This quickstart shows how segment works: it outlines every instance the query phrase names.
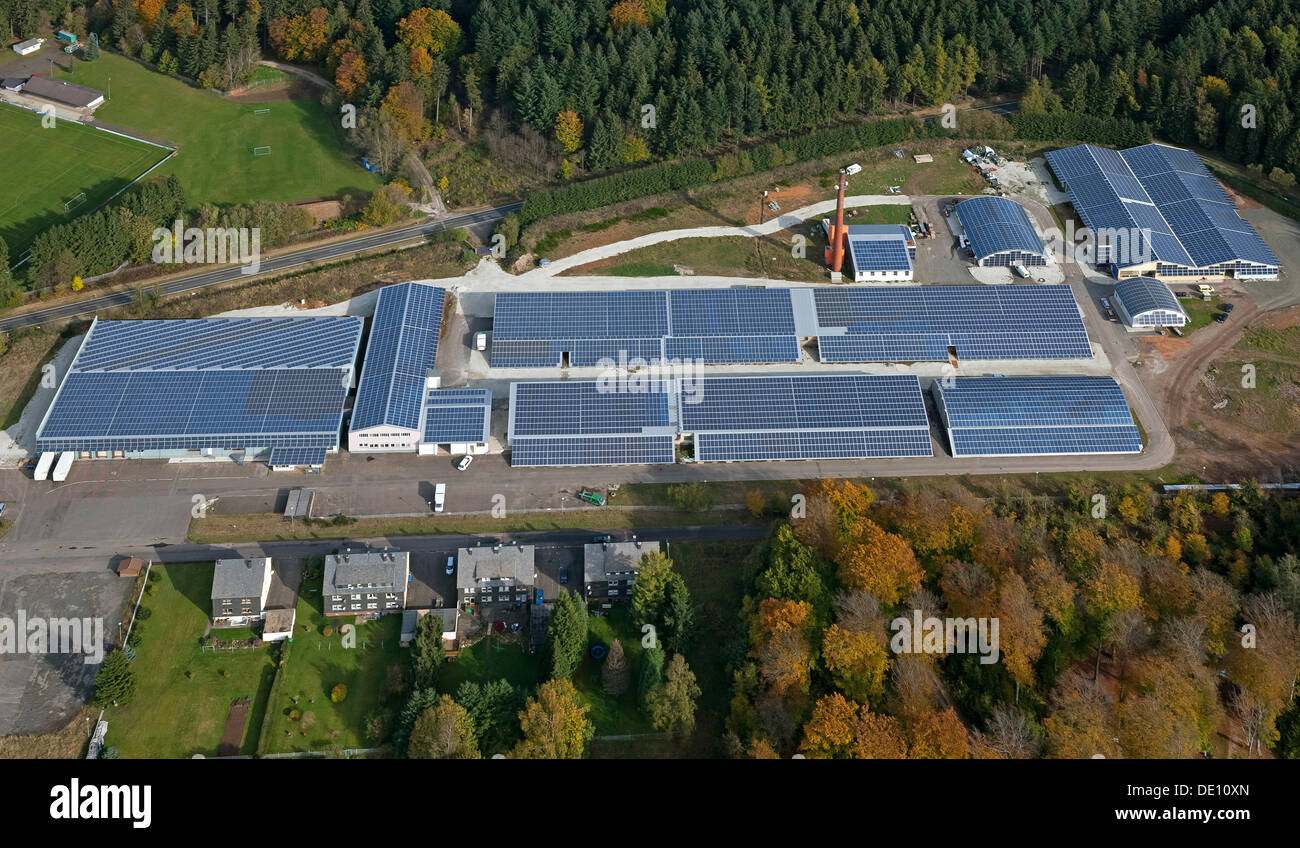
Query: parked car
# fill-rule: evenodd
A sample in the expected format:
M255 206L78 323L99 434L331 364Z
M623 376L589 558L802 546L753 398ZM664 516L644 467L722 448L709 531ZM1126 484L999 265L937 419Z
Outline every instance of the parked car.
M559 574L559 582L562 584L567 584L569 579L569 572L567 568L561 568Z
M454 572L454 564L455 560L454 556L448 556L446 561L445 570L445 575L452 575Z
M1228 314L1225 312L1214 313L1213 319L1218 323L1225 323L1228 318Z
M442 483L438 483L435 487L435 493L433 506L436 513L444 512L446 489L446 484Z
M535 604L542 604L544 601L544 594L542 588L537 588L535 595Z
M605 506L605 501L604 496L596 492L583 489L576 494L578 498L598 506Z
M1108 299L1104 297L1100 299L1101 306L1107 310L1111 310L1111 305Z
M472 455L466 454L462 459L457 462L456 467L457 470L462 472L468 468L472 461Z
M599 544L608 543L612 541L612 537L609 535L599 535L594 537L593 542Z
M6 506L6 502L0 502L0 518L3 518L4 511Z
M1225 313L1231 313L1235 307L1235 304L1228 302L1230 303L1224 303L1220 305L1220 309Z

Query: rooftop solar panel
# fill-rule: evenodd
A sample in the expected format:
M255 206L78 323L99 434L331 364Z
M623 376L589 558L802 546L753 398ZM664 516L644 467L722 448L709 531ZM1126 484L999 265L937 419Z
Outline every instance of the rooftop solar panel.
M326 456L326 450L322 448L275 448L271 452L268 464L272 467L318 467L323 466Z
M38 450L165 451L291 447L335 448L362 327L361 318L318 318L314 319L203 319L192 321L95 321L37 432ZM258 343L269 344L260 359Z
M350 427L353 432L380 426L401 427L414 430L419 428L420 414L429 372L435 368L446 290L419 283L409 282L382 288L379 294Z
M795 362L800 360L791 292L787 289L740 288L732 289L691 289L619 292L531 292L501 293L496 296L491 360L493 367L557 367L567 355L570 367L595 366L638 359L651 363L668 359L699 358L706 363Z
M487 389L471 388L429 390L425 400L424 420L422 428L422 439L425 444L486 443L490 435L491 391Z
M1069 285L960 286L905 286L886 288L819 288L814 291L820 359L825 362L924 361L948 361L950 345L955 348L957 357L970 359L1091 358L1092 352L1080 312Z
M1140 435L1119 385L1109 377L1066 376L1050 377L958 378L936 381L934 390L948 433L953 456L988 456L1022 454L1060 454L1134 452L1141 451Z
M1153 260L1200 270L1236 261L1276 268L1278 259L1247 221L1239 216L1230 198L1193 152L1158 144L1149 144L1119 152L1086 144L1047 153L1047 160L1064 184L1076 209L1086 225L1093 230L1150 230L1150 237L1142 241L1150 246L1150 255L1140 250L1129 256L1116 256L1120 267L1147 263ZM1119 197L1137 200L1149 199L1155 210L1129 202L1116 207L1112 199Z

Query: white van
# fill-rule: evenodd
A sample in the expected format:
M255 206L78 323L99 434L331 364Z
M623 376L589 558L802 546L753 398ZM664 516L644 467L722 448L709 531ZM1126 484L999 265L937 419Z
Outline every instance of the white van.
M446 484L442 483L438 483L435 487L434 502L434 509L435 513L441 513L444 511L446 490Z

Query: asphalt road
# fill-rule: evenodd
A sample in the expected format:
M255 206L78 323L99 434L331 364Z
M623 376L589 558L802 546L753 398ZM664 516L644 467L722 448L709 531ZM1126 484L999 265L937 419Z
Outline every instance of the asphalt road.
M515 203L491 209L433 220L426 220L401 229L368 235L280 255L262 260L259 273L282 271L307 264L345 257L360 251L398 244L445 230L461 228L498 220L519 209L522 204ZM134 296L133 291L128 290L65 304L0 320L0 332L42 324L48 321L75 317L130 304ZM217 269L171 280L160 285L162 292L169 295L238 280L245 276L238 265L227 265Z

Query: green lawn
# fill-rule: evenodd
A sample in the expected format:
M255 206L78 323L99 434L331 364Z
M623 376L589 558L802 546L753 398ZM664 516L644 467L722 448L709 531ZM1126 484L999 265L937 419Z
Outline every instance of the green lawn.
M9 245L11 259L17 261L38 233L71 217L91 211L168 154L166 150L62 120L52 127L43 127L41 116L17 107L0 104L0 161L7 163L4 193L0 198L0 235ZM64 205L83 191L87 197L67 214Z
M108 91L111 76L111 99L98 109L95 118L177 146L179 154L154 173L163 176L175 174L183 181L189 207L196 208L203 203L231 204L258 201L292 201L373 190L381 181L353 160L338 143L333 116L314 98L258 104L231 102L210 91L193 88L122 57L105 53L97 63L78 62L60 78ZM253 156L252 147L271 146L270 156ZM253 110L268 108L271 114L257 116Z
M1199 297L1193 298L1180 298L1179 301L1188 316L1188 321L1183 329L1186 334L1198 329L1212 324L1214 314L1220 311L1219 306L1221 299L1218 295L1213 295L1208 301Z
M137 695L127 707L107 709L105 716L109 726L105 745L117 748L121 757L187 758L196 754L215 756L232 699L249 696L253 699L240 748L241 755L255 753L279 650L277 646L229 651L202 651L198 644L208 621L213 562L153 567L153 572L161 575L141 605L153 611L149 618L139 623L143 638L132 666L137 678Z
M607 694L602 687L601 668L604 660L595 660L588 652L573 679L575 685L590 708L589 717L593 722L597 736L654 733L647 715L640 709L637 698L637 683L642 653L641 635L631 618L629 603L614 604L608 615L589 616L588 645L603 644L607 649L615 637L620 640L626 656L630 686L626 693L617 697Z
M463 648L453 660L443 665L439 673L438 686L440 692L453 695L463 682L472 681L481 683L504 678L514 686L530 692L537 686L541 676L541 656L528 653L522 642L528 636L521 627L520 633L507 636L491 633L471 646Z
M312 588L305 583L299 598L290 657L283 671L275 703L270 708L267 720L271 722L266 753L301 751L325 751L336 745L342 748L370 747L370 741L364 738L365 720L379 709L393 711L401 702L395 695L406 673L407 655L400 647L401 615L386 615L377 620L355 626L355 648L344 647L340 626L353 623L353 616L324 617L318 579ZM329 695L338 683L346 684L348 693L344 701L335 705ZM291 710L313 714L314 722L308 729L290 716ZM334 629L329 637L322 634L326 625Z

